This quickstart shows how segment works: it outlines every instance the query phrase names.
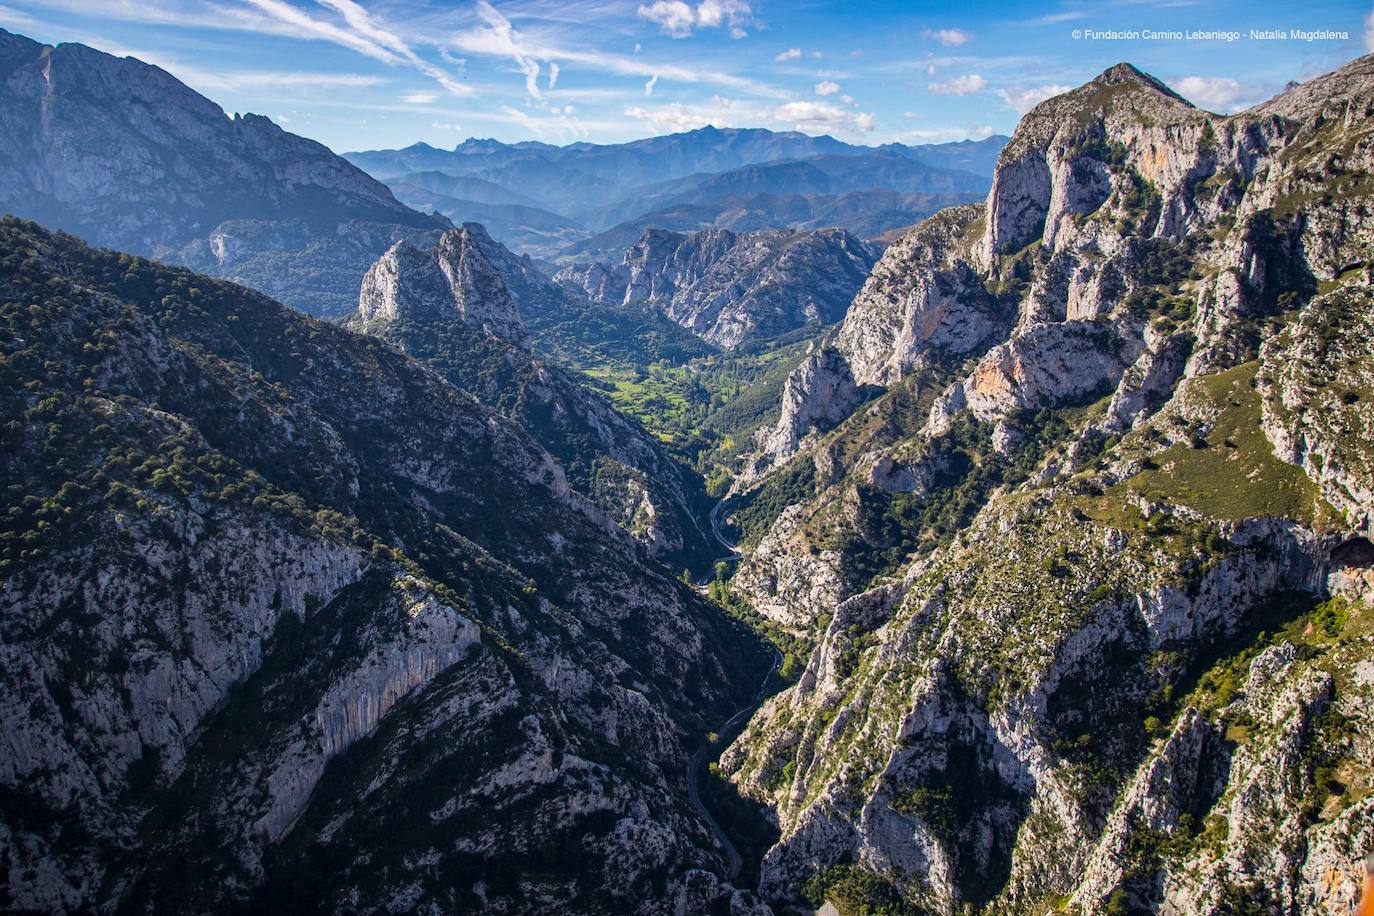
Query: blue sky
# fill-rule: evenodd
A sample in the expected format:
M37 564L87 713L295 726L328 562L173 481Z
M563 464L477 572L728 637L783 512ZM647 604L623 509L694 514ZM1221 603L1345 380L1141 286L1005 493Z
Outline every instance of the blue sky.
M1212 111L1234 111L1274 94L1284 85L1331 69L1374 48L1374 16L1367 2L1237 2L1061 0L1032 7L1023 3L785 2L777 0L184 0L0 0L0 25L46 42L77 41L158 64L232 112L257 112L339 151L400 146L421 140L447 148L469 136L516 140L615 142L710 124L824 132L855 142L934 142L1012 132L1019 114L1040 99L1084 82L1114 62L1130 60ZM1253 40L1250 29L1288 31L1287 39ZM1193 31L1237 32L1240 38L1187 37ZM1184 37L1150 37L1145 31L1184 32ZM1348 36L1298 36L1296 31L1344 33ZM1100 35L1112 31L1142 34L1123 38Z

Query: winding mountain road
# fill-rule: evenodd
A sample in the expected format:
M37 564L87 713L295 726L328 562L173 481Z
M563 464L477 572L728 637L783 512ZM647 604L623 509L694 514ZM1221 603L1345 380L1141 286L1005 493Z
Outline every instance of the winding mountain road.
M700 798L698 782L701 764L708 752L708 744L702 744L690 757L686 772L689 804L708 825L727 858L726 879L732 882L739 876L743 861L737 849L718 823L705 807ZM751 702L725 721L715 730L716 734L723 736L754 711L763 700L770 679L779 669L783 660L783 654L775 648L773 664L762 680ZM741 554L736 544L730 541L721 530L719 516L729 500L723 498L710 511L709 520L712 533L727 553L715 561L732 562L738 560ZM710 571L697 581L698 590L705 591L714 571Z
M712 566L719 562L734 562L740 559L741 553L737 545L726 537L721 527L720 514L725 508L729 500L728 497L717 502L711 509L708 517L712 534L722 547L726 549L727 553L714 559ZM696 582L699 589L704 590L709 584L714 574L713 568L706 571Z
M714 818L705 807L700 798L698 784L700 766L709 748L705 743L692 754L687 767L687 781L689 802L698 815L708 824L727 858L726 879L733 882L741 872L743 861L737 849ZM755 710L763 699L770 678L779 668L783 659L782 653L775 649L773 664L761 682L752 702L737 712L718 727L716 734L723 735Z

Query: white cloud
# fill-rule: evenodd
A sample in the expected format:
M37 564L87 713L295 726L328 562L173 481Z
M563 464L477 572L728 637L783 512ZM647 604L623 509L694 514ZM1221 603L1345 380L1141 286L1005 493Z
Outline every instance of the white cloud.
M244 70L202 69L156 53L134 49L107 47L108 53L131 56L173 74L180 80L201 91L233 91L275 89L319 89L328 90L371 87L386 82L383 78L369 75L312 71Z
M401 96L401 101L410 104L429 104L435 102L438 97L432 93L410 93Z
M524 52L522 43L509 20L495 9L487 0L477 0L475 7L478 16L487 27L491 36L514 60L519 70L524 74L527 93L535 100L542 100L542 95L538 87L538 80L540 68L533 56Z
M278 115L276 119L277 123L282 124L286 124L290 123L290 118L285 115Z
M790 48L775 55L774 60L777 62L783 62L799 58L802 52L799 48Z
M816 84L815 89L816 94L822 96L830 96L839 93L841 88L839 84L832 81L827 80Z
M579 120L570 116L564 110L555 106L547 116L533 115L510 106L502 106L501 110L508 121L519 125L528 132L536 136L580 139L584 139L590 134L587 126Z
M391 64L398 63L400 59L396 54L372 40L358 35L333 23L314 19L292 5L281 0L246 0L263 13L290 27L300 36L333 42L378 60Z
M733 118L730 111L733 102L716 96L711 105L692 106L676 103L648 109L640 106L629 106L624 111L625 115L646 122L656 133L674 133L698 129L710 125L721 127L733 126Z
M911 130L906 132L905 136L909 139L930 143L941 143L971 139L984 139L994 133L993 127L983 125L976 125L968 127L939 127Z
M721 0L703 0L698 7L697 14L698 23L703 27L715 28L723 24L725 17L725 8Z
M1054 24L1086 18L1088 14L1086 11L1078 10L1074 10L1044 15L1040 17L1026 21L1025 24L1034 26L1039 25L1047 25Z
M645 84L644 89L644 95L647 97L652 95L655 86L658 80L658 75L654 74Z
M820 59L823 57L823 53L818 50L814 50L810 53L810 57L814 59Z
M676 39L689 37L696 28L716 28L727 27L732 38L743 38L747 36L746 26L753 25L753 14L750 5L744 0L703 0L694 8L683 0L655 0L655 2L638 7L638 15L657 24L662 32Z
M922 33L925 38L934 40L947 47L958 47L970 40L971 34L957 28L935 30L927 29Z
M656 2L638 8L638 15L657 24L664 33L674 38L686 38L692 33L695 23L695 16L691 7L682 0L656 0Z
M1017 86L1007 89L997 89L997 94L1009 108L1013 109L1019 115L1023 115L1042 101L1072 90L1071 86L1059 84L1050 84L1034 87Z
M1190 76L1169 83L1171 87L1180 94L1201 107L1217 112L1230 113L1237 111L1263 100L1271 94L1268 87L1241 83L1233 78Z
M451 122L442 122L436 121L431 123L431 127L438 130L457 131L462 131L461 125Z
M549 62L548 90L554 90L556 86L557 81L560 71L559 65L555 62Z
M908 110L903 112L903 117L909 119L917 119L920 117L917 113Z
M1364 38L1365 50L1368 52L1374 52L1374 8L1364 17Z
M987 82L981 75L975 74L955 77L947 81L928 84L928 90L933 93L962 96L975 93L986 87Z
M829 104L805 101L797 101L784 104L774 109L772 115L774 120L792 125L797 129L810 132L846 131L857 132L869 132L875 127L873 113L851 112Z

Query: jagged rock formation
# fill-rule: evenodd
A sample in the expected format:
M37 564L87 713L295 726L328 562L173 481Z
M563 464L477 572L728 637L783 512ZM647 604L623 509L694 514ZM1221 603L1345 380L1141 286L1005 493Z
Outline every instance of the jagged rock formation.
M515 256L474 223L445 233L434 248L425 252L401 241L371 267L364 278L357 310L344 322L348 328L384 339L440 370L451 382L515 420L563 464L575 489L590 498L659 558L678 567L705 563L716 553L698 518L707 500L701 479L672 460L646 431L614 410L603 397L581 386L566 370L533 354L521 313L526 308L546 320L564 308L565 293L537 272L527 258Z
M448 223L404 207L387 188L318 143L287 133L260 114L227 116L223 110L162 70L132 58L118 58L78 44L44 45L0 29L0 128L8 139L0 153L0 209L78 234L93 243L151 256L252 285L313 314L342 315L354 306L359 279L370 263L400 238L431 241Z
M348 323L362 334L381 334L398 323L460 321L516 344L525 340L525 327L503 275L487 256L484 247L494 244L479 225L471 224L445 233L430 251L421 251L407 242L398 242L365 273L357 307Z
M527 336L519 311L501 272L487 256L483 245L493 245L480 226L473 224L445 233L431 251L423 251L404 241L398 242L364 274L357 310L347 323L362 333L380 334L399 323L460 321L497 337L519 343Z
M713 343L725 347L776 337L806 326L837 322L877 257L876 249L842 230L768 230L738 234L725 230L706 230L688 235L651 229L626 253L623 264L564 268L553 279L599 302L644 303L662 311L668 318Z
M517 426L384 343L308 318L240 286L108 252L9 218L0 223L0 355L5 523L0 534L0 864L6 910L209 912L223 909L664 912L692 899L745 912L750 902L714 877L722 860L686 801L681 768L696 737L751 696L767 654L653 562L603 513L571 488L561 464Z
M764 431L731 505L751 545L731 585L761 613L818 643L797 685L770 701L721 761L738 786L775 809L783 838L764 857L761 891L776 901L882 891L918 912L1347 912L1374 836L1374 777L1367 765L1374 720L1370 435L1374 418L1369 252L1374 132L1374 57L1366 57L1248 112L1224 118L1198 109L1127 64L1030 111L1003 152L986 205L940 213L888 249L840 327L793 376L779 426Z

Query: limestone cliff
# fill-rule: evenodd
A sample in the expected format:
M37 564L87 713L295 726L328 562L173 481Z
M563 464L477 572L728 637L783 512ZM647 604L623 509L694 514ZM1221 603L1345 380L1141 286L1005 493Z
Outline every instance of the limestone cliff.
M761 891L776 902L827 898L858 907L871 892L920 912L1347 912L1374 832L1369 755L1374 551L1369 545L1371 396L1369 231L1374 151L1374 58L1364 58L1252 110L1225 118L1199 109L1128 64L1030 111L1003 152L986 205L941 212L889 248L825 347L792 377L779 426L764 431L729 504L751 547L730 584L761 613L818 644L797 685L772 699L721 761L739 788L774 809L782 837L763 859Z

